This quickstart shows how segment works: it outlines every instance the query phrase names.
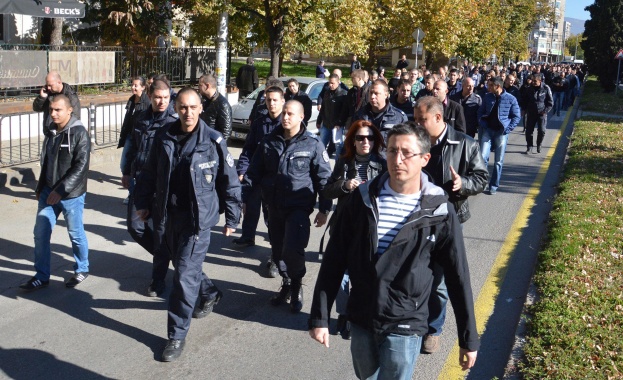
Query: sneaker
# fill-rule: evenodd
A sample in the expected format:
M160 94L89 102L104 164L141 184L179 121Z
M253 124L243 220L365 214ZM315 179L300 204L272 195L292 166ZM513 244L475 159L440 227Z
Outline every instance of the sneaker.
M282 285L278 293L272 297L271 297L270 301L273 306L278 306L284 303L289 302L291 294L291 283L289 279L284 278L282 281Z
M123 204L126 205L130 204L129 203L129 198L130 198L129 196L127 197L123 200Z
M164 293L166 287L165 282L164 280L152 280L152 281L150 285L147 290L147 296L150 297L158 297Z
M423 344L422 348L422 352L429 354L430 354L434 353L438 351L440 347L439 336L437 336L426 334L428 335L425 335Z
M73 276L65 282L66 287L70 288L74 288L75 287L82 282L88 277L88 273L84 272L78 272Z
M235 245L239 246L244 247L254 246L255 244L254 239L250 238L239 237L241 238L237 238L232 241Z
M541 145L537 146L537 153L541 153L541 146L539 146Z
M32 277L30 280L23 284L18 287L21 289L27 291L32 291L44 288L48 286L49 285L49 281L45 281L37 279L36 277Z
M193 312L192 316L195 318L200 319L205 317L209 315L212 311L214 307L218 304L224 294L220 291L219 291L214 299L200 301L196 308Z
M279 272L277 266L272 259L273 258L269 258L265 265L267 272L268 277L272 278L276 278L279 276Z
M533 148L531 147L527 147L525 154L528 154L532 152L533 150Z
M488 193L491 195L495 195L497 193L497 189L493 188L489 188Z

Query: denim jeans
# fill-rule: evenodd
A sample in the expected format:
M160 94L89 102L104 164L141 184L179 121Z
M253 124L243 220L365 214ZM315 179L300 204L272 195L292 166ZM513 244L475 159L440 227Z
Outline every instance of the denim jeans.
M508 134L504 134L503 130L496 131L489 128L480 126L478 135L480 151L486 164L488 165L489 156L492 150L495 154L493 172L490 178L489 185L490 189L495 191L499 186L500 180L502 173L504 156L508 139Z
M341 281L340 288L337 293L335 302L336 304L336 312L341 315L347 315L347 306L349 297L350 287L350 281L348 271L346 271Z
M411 380L415 364L421 348L422 338L416 335L399 335L395 334L379 335L373 333L351 323L351 352L355 373L358 379L383 380Z
M429 314L428 321L428 334L431 335L438 336L442 333L442 329L445 322L447 304L449 297L447 288L444 277L443 267L435 262L433 269L433 282L428 303Z
M320 139L326 149L329 145L333 138L333 134L332 129L326 128L323 124L319 130ZM340 155L342 151L343 145L342 143L335 143L334 141L336 159Z
M50 277L51 259L51 249L50 240L52 231L61 212L62 212L65 219L75 261L74 270L77 273L81 272L84 273L89 273L88 248L88 243L84 229L83 220L83 213L86 193L74 198L61 200L60 202L54 205L48 205L46 201L52 190L49 186L45 186L40 193L36 221L34 228L34 236L35 246L34 250L35 258L34 264L36 271L36 278L43 281L48 281Z
M555 115L559 115L560 111L564 111L563 106L564 108L565 94L565 93L561 91L562 92L554 92L552 93L553 97L553 101L554 105L553 106L553 110L552 114Z

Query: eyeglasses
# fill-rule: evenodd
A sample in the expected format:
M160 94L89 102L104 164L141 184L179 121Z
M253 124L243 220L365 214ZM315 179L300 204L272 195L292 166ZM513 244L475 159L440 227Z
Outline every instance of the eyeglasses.
M395 159L399 155L401 159L401 160L405 161L416 156L422 155L425 153L419 153L403 152L397 149L390 149L392 148L388 149L386 154L388 158Z
M362 142L366 139L373 142L374 140L374 135L356 135L355 138L356 141Z

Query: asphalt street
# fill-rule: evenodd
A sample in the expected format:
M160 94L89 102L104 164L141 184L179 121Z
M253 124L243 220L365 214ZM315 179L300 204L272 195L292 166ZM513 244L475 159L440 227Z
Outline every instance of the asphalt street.
M151 256L133 241L125 229L126 208L121 202L128 192L121 187L118 163L120 150L105 147L93 154L84 218L90 249L90 277L74 289L66 289L62 281L71 275L73 259L64 221L60 218L52 238L52 276L49 288L25 294L17 287L33 275L33 229L37 207L33 191L39 168L34 164L2 169L0 179L7 182L0 190L1 217L0 246L0 378L19 379L189 379L354 379L348 342L333 335L328 349L313 341L305 330L311 296L319 266L317 251L323 228L313 228L308 248L308 271L304 282L305 304L301 314L291 314L286 306L272 307L268 298L279 289L280 280L263 277L262 265L270 254L266 227L260 222L255 247L240 249L221 233L222 223L212 231L212 242L203 269L224 293L224 297L207 318L192 322L183 356L174 363L161 363L159 358L166 341L166 298L146 298L145 292L150 280ZM526 154L524 137L519 126L510 136L500 189L496 195L481 194L470 199L471 218L463 227L472 281L483 342L477 363L468 378L485 379L503 376L538 250L566 148L566 137L556 139L567 113L550 119L542 154ZM439 378L446 363L456 364L459 357L448 357L457 339L453 313L449 309L440 352L419 356L415 375L418 380ZM496 265L496 261L512 236L517 237L503 266ZM241 143L233 143L231 150L233 157L239 156ZM532 196L531 209L523 209ZM497 291L484 291L492 283ZM169 286L173 272L171 267L167 278ZM538 175L544 162L547 170Z

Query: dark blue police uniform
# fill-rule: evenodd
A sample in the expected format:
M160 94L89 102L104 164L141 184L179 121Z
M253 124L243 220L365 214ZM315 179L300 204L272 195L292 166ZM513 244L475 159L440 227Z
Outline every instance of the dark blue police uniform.
M208 126L200 119L197 126L190 134L182 134L179 121L168 125L158 133L147 162L137 181L136 194L136 206L138 210L148 208L152 194L157 193L154 205L158 212L166 217L165 243L169 248L175 271L173 287L169 301L168 322L168 339L182 340L186 337L196 302L214 299L220 292L201 269L209 244L211 228L218 223L219 213L226 212L226 227L235 228L239 222L241 201L240 184L234 168L234 161L221 134Z

